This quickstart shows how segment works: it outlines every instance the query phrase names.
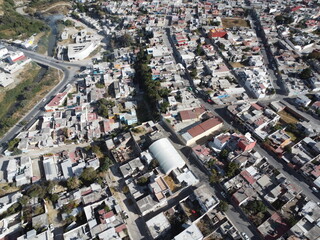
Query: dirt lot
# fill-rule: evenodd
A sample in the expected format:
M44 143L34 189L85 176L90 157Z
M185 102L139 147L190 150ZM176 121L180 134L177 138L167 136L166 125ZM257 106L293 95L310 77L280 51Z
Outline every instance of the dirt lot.
M298 121L298 119L297 119L292 115L284 110L281 111L277 113L280 115L282 121L283 121L289 124L291 123L296 124Z
M241 27L250 27L250 26L247 21L248 20L246 20L239 18L222 18L222 20L221 18L222 24L224 28Z
M231 64L233 68L238 68L245 67L245 66L238 62L232 62Z

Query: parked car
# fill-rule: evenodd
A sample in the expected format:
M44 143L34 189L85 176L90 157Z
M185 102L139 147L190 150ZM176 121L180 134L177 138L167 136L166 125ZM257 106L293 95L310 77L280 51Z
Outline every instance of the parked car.
M227 198L226 193L222 191L221 194L224 198Z
M250 240L249 236L245 233L243 232L241 232L241 234L242 238L246 240Z

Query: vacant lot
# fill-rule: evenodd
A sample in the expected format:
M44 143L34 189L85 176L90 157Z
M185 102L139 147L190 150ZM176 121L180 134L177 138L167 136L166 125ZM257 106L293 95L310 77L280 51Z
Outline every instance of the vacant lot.
M38 65L33 64L31 69L20 73L20 77L24 79L13 88L7 91L2 97L0 101L0 137L6 132L13 126L39 101L46 95L55 84L57 84L62 76L57 69L51 69L47 70L43 76L39 78L38 74L40 74L41 68L39 69Z
M280 115L282 121L283 121L288 124L292 123L295 124L298 122L298 119L297 119L292 115L286 111L284 110L281 111L277 113Z
M221 19L222 23L222 24L224 28L241 27L250 27L250 24L249 26L248 21L240 18L223 18Z
M244 65L239 62L232 62L230 63L233 68L239 68L246 67Z

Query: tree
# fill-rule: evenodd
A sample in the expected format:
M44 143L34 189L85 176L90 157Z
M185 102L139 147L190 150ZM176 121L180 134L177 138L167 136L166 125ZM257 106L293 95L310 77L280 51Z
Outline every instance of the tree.
M228 163L226 171L226 175L229 177L233 177L238 169L239 168L237 164L235 162L232 162Z
M164 102L160 104L160 110L162 113L166 113L169 106L170 106L169 102L165 101Z
M221 200L219 204L219 210L223 212L226 212L227 211L229 207L227 202L222 200Z
M263 213L267 211L267 208L261 200L254 200L250 202L249 202L247 206L248 206L249 210L250 210L255 214L260 212Z
M127 33L126 33L121 36L117 38L117 42L120 48L121 47L127 47L131 46L134 42L131 35Z
M215 183L220 181L220 177L215 169L212 169L211 171L212 175L211 173L210 178L209 180L211 184Z
M286 145L284 148L285 151L289 153L292 153L292 147L290 145Z
M137 180L137 184L140 185L146 185L148 181L148 178L147 178L143 176L141 177Z
M52 203L57 203L59 198L59 195L55 193L56 194L52 194L50 198L50 199Z
M218 21L212 21L211 24L213 26L220 26L221 23Z
M103 158L100 160L100 166L99 168L100 172L103 172L108 170L109 168L113 163L111 159L107 157Z
M219 153L219 157L224 160L227 159L227 158L229 154L228 150L224 149Z
M311 68L307 68L303 70L302 70L299 76L300 76L301 79L310 79L308 78L312 77L312 72Z
M38 184L35 184L31 185L29 189L28 188L26 192L27 196L28 196L32 198L38 197L39 198L44 198L44 197L46 193L46 189L42 187Z
M320 60L320 51L316 50L313 50L308 56L308 58L313 59L315 59Z
M22 206L26 206L30 200L30 197L26 196L28 195L23 195L18 201Z
M97 172L93 169L95 168L90 167L89 168L85 168L81 174L80 176L80 180L85 183L87 184L91 184L97 177Z
M190 75L193 79L194 78L197 76L197 70L198 69L195 68L191 69Z
M8 142L8 149L9 151L13 151L16 147L20 141L20 139L19 138L16 138L12 139L12 140Z
M72 190L77 189L80 187L81 183L81 182L78 177L74 176L75 177L68 178L67 181L66 185L67 185L68 190Z
M48 193L52 193L52 192L57 184L57 183L56 181L52 181L48 180L50 181L45 182L45 186L47 194Z

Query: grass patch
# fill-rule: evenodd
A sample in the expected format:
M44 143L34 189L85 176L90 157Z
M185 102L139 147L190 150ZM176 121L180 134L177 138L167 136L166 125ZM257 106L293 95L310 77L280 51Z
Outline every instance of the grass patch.
M43 33L40 34L42 35L38 42L37 47L38 45L37 49L37 52L41 54L46 54L47 52L49 42L49 38L51 31L47 31Z
M300 121L297 119L292 115L286 111L284 110L283 110L279 112L278 113L281 118L281 120L288 124L293 123L291 124L295 124Z
M239 18L223 18L221 19L222 23L222 24L224 28L241 27L247 27L249 28L250 26L247 20L246 20Z
M181 187L175 183L173 179L168 175L164 177L165 182L166 182L170 189L172 193L173 193L179 190Z
M285 130L286 134L288 134L290 137L292 142L296 142L297 138L298 138L295 134L289 131Z
M61 75L58 70L49 68L43 77L40 81L35 81L41 69L37 64L33 63L32 68L20 74L24 77L24 80L20 83L14 88L7 91L4 98L0 103L0 136L2 136L13 126L18 122L20 118L26 114L35 104L43 98L60 79Z
M13 1L7 0L3 0L1 7L4 14L0 16L0 38L7 39L15 39L19 38L20 39L30 37L32 34L42 32L48 30L48 26L40 20L37 20L27 17L21 15L15 11L15 5Z
M12 185L13 184L4 183L0 183L0 197L4 196L10 193L15 192L19 190L19 188Z

